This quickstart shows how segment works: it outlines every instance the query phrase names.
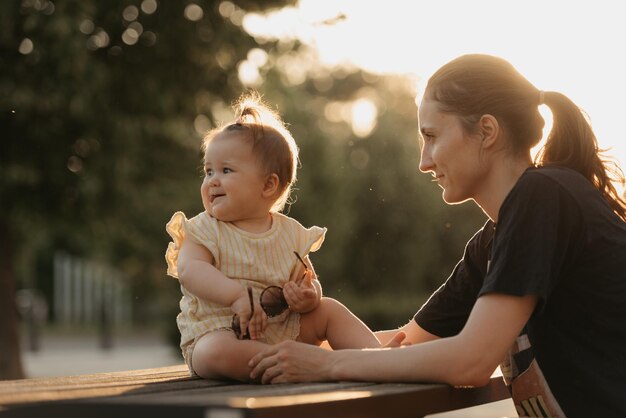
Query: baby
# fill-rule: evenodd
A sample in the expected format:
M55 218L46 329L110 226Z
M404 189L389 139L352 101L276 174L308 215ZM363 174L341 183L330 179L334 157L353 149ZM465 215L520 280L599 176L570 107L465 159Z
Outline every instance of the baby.
M298 161L298 148L279 116L262 103L257 94L241 97L235 109L238 116L235 122L209 132L203 140L205 178L200 189L205 211L188 220L182 212L175 213L165 228L173 240L166 251L168 274L179 279L183 296L180 303L181 311L177 318L183 356L191 372L205 378L225 378L249 381L248 361L268 344L291 340L319 345L326 341L333 349L379 347L379 341L369 328L338 301L322 296L322 291L308 256L309 252L319 250L327 229L314 226L307 229L295 220L280 213L288 199L292 185L295 181Z

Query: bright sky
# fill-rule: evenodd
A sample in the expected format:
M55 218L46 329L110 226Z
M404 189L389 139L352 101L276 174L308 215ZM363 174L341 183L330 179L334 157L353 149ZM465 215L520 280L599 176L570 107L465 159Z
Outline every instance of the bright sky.
M626 163L626 136L623 125L626 115L626 28L620 1L534 0L517 1L499 0L389 0L381 1L359 0L300 0L298 6L275 13L266 18L247 16L244 20L244 27L253 34L264 34L282 39L297 38L316 48L322 62L331 65L350 63L376 73L408 74L424 81L431 72L449 60L463 53L486 53L498 55L510 61L539 89L559 91L567 95L589 114L601 147L612 147L611 153ZM332 19L342 14L346 18Z

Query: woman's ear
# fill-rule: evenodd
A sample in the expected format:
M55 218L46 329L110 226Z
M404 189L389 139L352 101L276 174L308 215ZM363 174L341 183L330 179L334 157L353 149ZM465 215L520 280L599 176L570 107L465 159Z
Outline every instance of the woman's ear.
M280 183L278 176L274 172L266 178L263 189L263 196L269 198L275 197L278 191Z
M489 114L484 114L480 119L478 123L479 125L479 133L485 149L492 146L496 143L500 133L500 127L498 121L494 116Z

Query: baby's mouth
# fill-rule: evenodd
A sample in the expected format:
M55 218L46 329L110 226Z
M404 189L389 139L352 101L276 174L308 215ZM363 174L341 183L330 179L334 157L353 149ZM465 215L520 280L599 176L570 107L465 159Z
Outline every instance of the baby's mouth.
M209 199L211 204L217 199L217 198L225 196L225 194L213 194L215 195L211 195Z

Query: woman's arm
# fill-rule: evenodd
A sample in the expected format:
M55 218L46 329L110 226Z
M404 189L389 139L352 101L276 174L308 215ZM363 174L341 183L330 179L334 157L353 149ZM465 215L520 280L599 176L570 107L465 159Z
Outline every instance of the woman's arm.
M404 332L405 336L402 344L416 344L437 339L440 338L439 337L425 330L414 321L416 320L412 320L404 326L394 330L384 330L375 332L375 334L381 343L383 345L387 344L392 338L400 332Z
M536 305L536 296L519 297L499 294L490 294L478 298L466 325L459 335L394 349L378 349L329 351L293 342L282 343L268 348L251 360L252 378L261 377L264 383L341 380L414 382L418 381L441 382L456 385L480 386L487 383L491 375L515 340L530 317Z

